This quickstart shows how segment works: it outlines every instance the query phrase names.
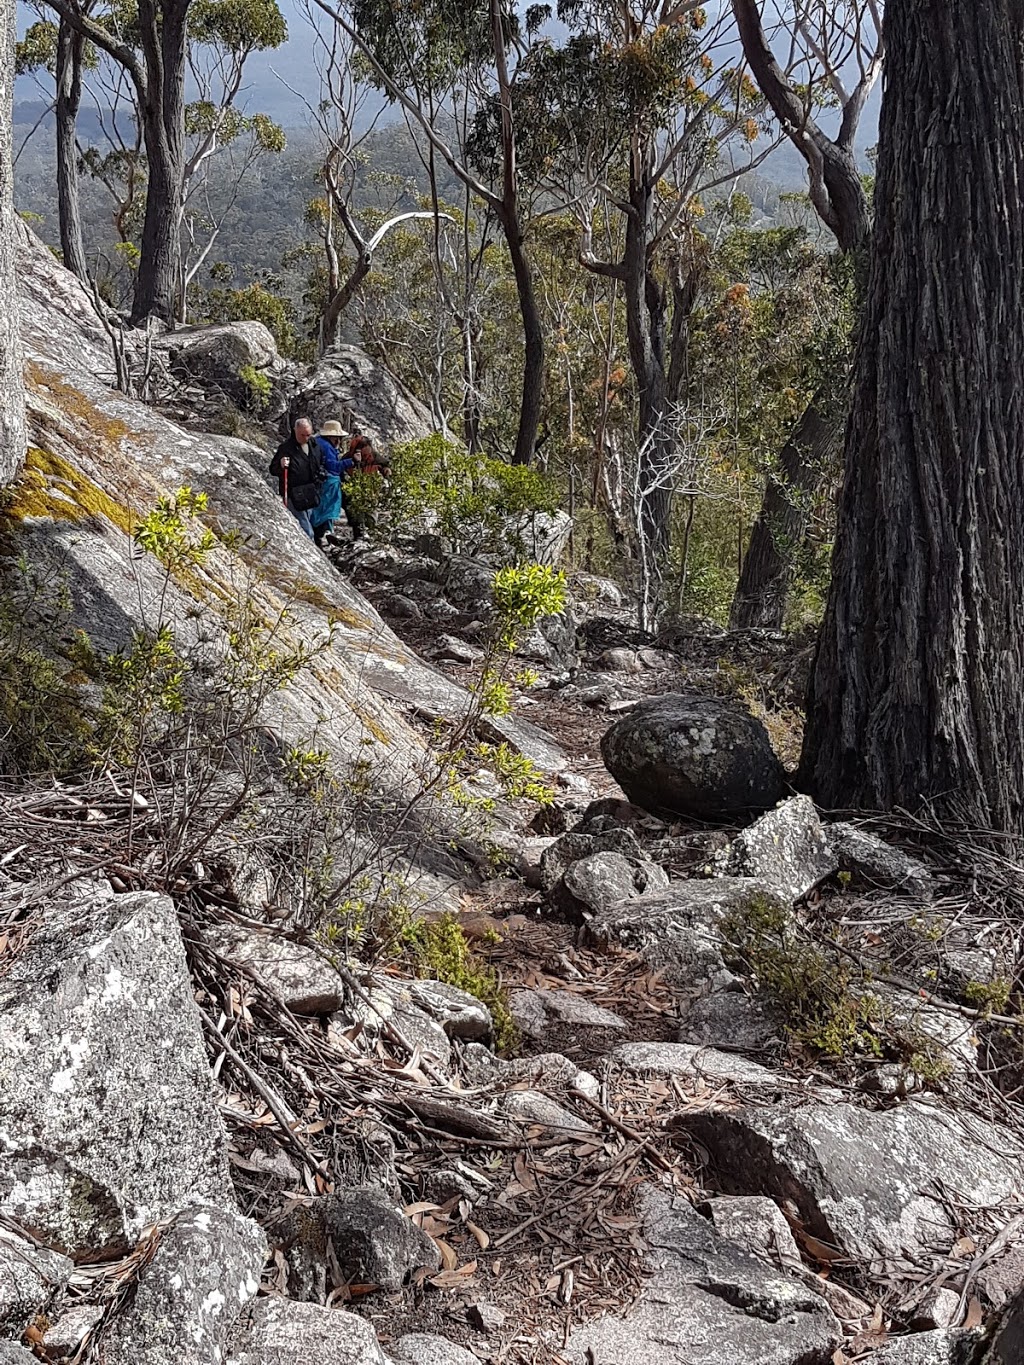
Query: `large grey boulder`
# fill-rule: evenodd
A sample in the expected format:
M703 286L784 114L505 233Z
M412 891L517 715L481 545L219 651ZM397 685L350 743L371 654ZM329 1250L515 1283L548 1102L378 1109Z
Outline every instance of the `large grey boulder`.
M366 1320L351 1313L310 1303L276 1298L260 1298L240 1316L232 1333L228 1354L229 1365L388 1365L372 1327Z
M356 345L338 344L319 360L311 372L301 378L282 424L282 433L298 416L309 416L318 428L328 419L337 419L366 434L384 451L389 451L394 444L424 438L435 429L429 412L398 379Z
M54 1249L97 1256L123 1253L134 1245L146 1226L194 1204L233 1206L225 1143L175 910L169 899L152 893L104 894L98 889L94 896L54 901L0 982L0 1137L6 1156L0 1167L0 1208Z
M785 775L763 724L737 705L712 698L672 693L640 702L608 730L600 743L605 766L632 802L656 813L667 811L709 820L767 810L785 795Z
M1008 1305L992 1329L991 1340L986 1349L980 1350L976 1356L971 1358L970 1365L1019 1365L1024 1358L1024 1289Z
M926 1101L913 1099L887 1111L872 1111L847 1103L819 1103L796 1109L769 1109L684 1113L679 1122L707 1148L719 1188L727 1193L759 1193L793 1204L810 1234L877 1268L907 1266L932 1246L946 1251L956 1233L943 1194L956 1196L963 1205L984 1209L1019 1197L1022 1187L1021 1147L1009 1132L964 1112L954 1116Z
M103 1365L183 1365L221 1365L229 1332L247 1302L256 1296L267 1249L264 1234L256 1223L238 1213L212 1208L190 1210L158 1233L156 1251L139 1272L134 1294L128 1306L116 1315L104 1331L100 1357Z
M548 893L553 891L573 864L599 853L616 853L635 864L644 861L644 853L635 835L629 829L619 827L598 833L578 832L574 830L557 839L541 852L539 878L541 889Z
M38 1358L30 1351L12 1341L0 1340L0 1365L38 1365Z
M46 1311L52 1317L75 1267L69 1258L43 1247L38 1247L18 1236L8 1228L0 1226L0 1335L7 1334L19 1337L39 1312Z
M17 247L20 220L16 215L13 201L14 161L12 153L12 116L11 103L14 85L15 15L6 7L3 13L3 41L0 45L0 81L4 94L0 116L0 485L7 483L15 474L25 454L26 440L22 349L19 334L19 314L16 283Z
M808 894L816 886L837 871L839 865L832 846L811 799L804 795L796 795L761 817L737 836L721 860L722 871L729 875L755 878L771 888L782 898L795 902Z
M781 1049L784 1039L784 1020L760 997L752 997L742 990L730 989L699 997L689 1005L680 1022L679 1041L686 1044L730 1048L744 1053L775 1054Z
M644 1203L644 1235L649 1248L650 1275L633 1310L624 1318L609 1317L588 1323L572 1334L566 1354L571 1361L635 1362L651 1365L734 1365L740 1362L762 1365L830 1365L841 1338L840 1324L823 1300L803 1285L774 1270L769 1264L725 1239L681 1197L673 1200L661 1192L648 1191Z
M177 380L198 387L206 397L221 395L239 406L244 405L252 396L243 372L252 371L267 378L275 387L286 381L288 367L278 354L273 336L263 323L251 320L230 323L179 328L157 339L156 347L166 355L170 372Z

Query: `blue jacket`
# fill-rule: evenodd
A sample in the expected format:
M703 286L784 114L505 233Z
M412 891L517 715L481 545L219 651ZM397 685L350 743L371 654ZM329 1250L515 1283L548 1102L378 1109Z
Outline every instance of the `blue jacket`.
M345 456L325 438L317 437L323 470L326 476L342 477L355 467L356 461L346 455Z

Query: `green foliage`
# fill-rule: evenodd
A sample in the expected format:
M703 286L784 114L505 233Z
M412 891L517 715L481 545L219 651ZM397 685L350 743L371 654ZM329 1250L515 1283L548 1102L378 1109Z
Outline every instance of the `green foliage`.
M208 555L215 542L214 534L204 527L197 532L191 523L209 507L206 494L194 491L185 485L172 495L161 497L154 508L140 521L133 534L134 541L140 548L153 554L170 571L200 565Z
M505 741L495 746L487 743L480 743L477 747L477 754L487 766L491 768L502 784L504 795L510 799L526 799L546 807L553 803L555 795L553 788L545 781L532 760L511 748Z
M566 579L564 571L555 569L547 565L528 564L520 566L509 566L498 571L494 576L493 591L499 622L499 643L511 652L515 649L517 636L528 631L543 618L558 615L564 610L566 601Z
M515 559L520 550L514 528L508 521L550 511L556 505L554 491L539 471L506 465L501 461L474 454L437 434L395 447L388 498L391 524L404 529L421 517L431 524L460 551L478 551L486 547Z
M967 981L964 991L964 999L967 1005L984 1013L1006 1014L1009 1007L1012 991L1012 983L1007 977L996 977L991 982Z
M58 29L56 24L48 20L40 20L32 23L27 27L23 38L17 41L15 49L15 75L22 75L45 68L52 76L56 67Z
M510 1051L517 1041L517 1033L498 974L472 953L464 932L454 917L447 913L440 919L429 921L423 919L409 920L402 934L402 943L418 975L465 990L488 1006L492 1015L496 1045L500 1051Z
M837 1060L863 1054L882 1055L878 1032L883 1019L877 997L857 989L850 973L833 957L807 942L796 927L788 909L770 898L754 896L745 911L736 911L722 922L722 938L735 958L755 976L758 986L782 1012L787 1030L793 1040Z
M188 34L190 41L219 47L228 52L243 53L276 49L288 39L287 25L275 0L194 0L188 15Z
M282 356L289 357L295 354L297 344L294 309L290 302L259 281L240 288L216 286L195 295L193 307L213 323L224 323L253 320L264 323L273 336L278 350Z
M272 395L272 384L268 375L257 370L251 365L240 367L239 378L244 386L246 397L246 405L254 414L263 414L269 406Z

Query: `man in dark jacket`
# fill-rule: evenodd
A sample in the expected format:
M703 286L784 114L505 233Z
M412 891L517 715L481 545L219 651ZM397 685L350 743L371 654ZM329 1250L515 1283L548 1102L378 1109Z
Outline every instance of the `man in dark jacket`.
M278 478L279 491L289 510L310 540L315 536L309 513L319 502L322 467L319 443L313 432L313 424L307 417L296 419L292 435L278 447L270 466L270 473Z

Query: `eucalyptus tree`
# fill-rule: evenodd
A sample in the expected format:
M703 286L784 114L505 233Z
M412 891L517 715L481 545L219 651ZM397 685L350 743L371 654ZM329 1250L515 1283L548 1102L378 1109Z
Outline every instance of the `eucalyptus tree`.
M887 77L882 102L869 282L857 355L831 589L811 680L801 777L822 805L833 808L932 809L940 816L959 815L973 831L992 830L1018 838L1024 834L1024 392L1024 201L1024 9L1017 0L888 0L885 23Z
M240 91L244 64L252 52L281 44L287 31L275 0L114 0L101 9L94 0L44 0L58 16L60 26L79 41L78 72L85 44L115 67L114 83L126 80L132 92L133 111L144 150L145 205L131 310L133 324L155 315L172 324L181 312L184 281L182 231L188 193L230 128L237 138L240 127L235 101ZM131 167L132 149L114 146L114 173L125 173L133 191L142 178L137 158ZM186 106L186 78L191 73L201 96L193 106ZM265 125L250 125L247 130L265 143L269 135Z
M548 6L530 6L523 21L511 0L490 0L470 7L459 0L351 0L346 4L315 0L317 6L340 26L366 64L368 75L421 133L432 155L442 160L499 224L514 273L523 339L523 367L517 428L512 461L527 464L534 456L542 410L545 367L545 341L534 271L526 243L530 204L525 201L518 163L518 141L522 128L515 109L517 66L528 52L548 11ZM474 109L493 99L499 112L499 156L493 176L476 170L460 138Z
M773 7L775 33L766 33L758 0L731 0L750 70L784 131L806 162L810 199L823 225L833 234L840 251L859 257L866 250L871 234L870 204L856 156L856 141L865 107L883 62L882 0L789 0ZM730 615L732 626L779 629L783 624L790 585L814 500L840 449L846 405L846 365L837 356L838 364L796 424L767 476L763 503L745 554ZM832 111L837 130L831 135L822 125L823 105ZM788 71L776 58L775 48L789 47Z

